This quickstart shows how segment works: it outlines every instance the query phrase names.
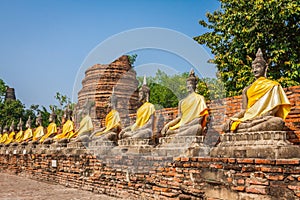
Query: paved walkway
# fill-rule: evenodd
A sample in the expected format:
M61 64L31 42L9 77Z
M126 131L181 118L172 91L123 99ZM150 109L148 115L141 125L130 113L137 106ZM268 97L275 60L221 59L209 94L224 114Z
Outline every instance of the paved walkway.
M31 179L3 173L0 173L0 200L97 200L117 200L117 198L110 197L110 196L95 194L91 192L70 188L65 187L60 185L41 182L36 181Z

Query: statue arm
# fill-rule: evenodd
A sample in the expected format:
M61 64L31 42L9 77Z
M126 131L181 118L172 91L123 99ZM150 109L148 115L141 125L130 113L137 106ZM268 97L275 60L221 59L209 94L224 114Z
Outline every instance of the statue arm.
M248 86L244 88L242 94L242 106L241 111L232 116L234 118L242 118L244 115L246 111L248 103L247 90L248 90L250 86Z
M102 128L95 130L90 136L90 138L95 137L93 136L99 132L101 132L105 130L105 127L102 127Z
M165 136L170 127L175 125L180 121L182 116L181 109L181 105L182 101L180 101L178 107L178 115L177 117L166 124L161 131L161 133L164 137Z
M262 116L275 116L275 115L279 108L277 105L276 107L269 111L263 114Z

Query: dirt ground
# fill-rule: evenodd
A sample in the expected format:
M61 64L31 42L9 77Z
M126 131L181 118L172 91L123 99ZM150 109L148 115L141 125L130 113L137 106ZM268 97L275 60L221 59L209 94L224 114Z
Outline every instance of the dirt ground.
M104 195L95 194L91 192L85 191L80 190L72 188L67 188L63 186L55 184L51 184L37 181L31 179L3 173L0 173L0 200L97 200L117 200L117 198L112 197Z

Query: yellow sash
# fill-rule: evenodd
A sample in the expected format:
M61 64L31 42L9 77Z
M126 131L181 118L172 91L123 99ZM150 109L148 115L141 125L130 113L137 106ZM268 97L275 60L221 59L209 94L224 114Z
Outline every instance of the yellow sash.
M120 117L118 111L117 111L113 109L114 110L112 110L106 115L105 122L105 130L101 132L95 134L95 136L99 136L105 133L118 126L120 126L120 120L121 122Z
M44 143L42 142L53 134L56 133L57 133L57 128L56 123L53 122L49 124L47 128L47 133L40 139L40 143Z
M16 142L20 143L23 139L23 131L19 131L16 136L15 138L15 142Z
M145 125L153 114L154 114L155 110L154 105L148 102L145 102L137 111L136 117L136 121L131 127L131 131L133 131L139 128L140 128Z
M188 123L195 119L200 117L203 116L208 115L208 112L204 97L194 92L189 95L181 102L180 107L182 116L181 117L180 121L175 125L171 127L170 126L170 130L175 130L179 128L179 127ZM205 123L203 123L202 126L205 126Z
M4 133L1 138L0 143L5 143L8 138L8 133Z
M75 137L80 134L85 132L92 131L94 129L91 117L88 115L87 115L81 120L79 129L76 132L74 136L71 137Z
M37 140L44 135L44 130L43 126L38 126L40 127L37 127L33 134L33 141L36 141Z
M275 116L285 119L289 112L291 107L290 103L285 93L280 84L275 81L269 80L264 77L261 77L255 81L250 87L247 91L248 105L245 113L243 118L237 119L239 118L231 118L234 122L232 123L231 130L234 131L242 121L251 120L264 114L268 112L277 107L278 107L278 111L275 114Z
M28 128L24 133L23 141L30 139L32 136L33 138L33 133L31 128Z
M55 136L54 139L58 139L69 138L74 135L74 123L70 120L68 120L64 123L62 133L58 135Z
M5 144L9 144L14 140L15 132L11 132L8 137L8 139L3 143Z

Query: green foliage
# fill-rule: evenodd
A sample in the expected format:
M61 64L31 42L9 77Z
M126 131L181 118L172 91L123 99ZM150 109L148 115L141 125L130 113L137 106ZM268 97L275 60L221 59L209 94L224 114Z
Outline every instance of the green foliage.
M134 55L127 55L127 56L129 60L130 65L133 67L137 57L137 54L132 54Z
M1 78L0 80L0 103L4 101L5 98L6 88L7 87L5 83Z
M278 81L285 87L300 84L300 1L290 0L257 0L253 1L241 0L220 0L221 4L221 9L211 13L207 13L207 23L204 19L198 23L212 31L193 38L201 44L206 44L215 56L214 61L218 68L221 80L224 82L228 97L241 94L243 88L253 82L254 78L251 72L251 63L255 56L256 51L261 48L269 65L268 73L268 77Z
M224 87L223 83L220 79L212 78L203 78L199 80L197 87L197 93L198 93L204 96L206 100L211 100L225 98L226 96L225 88Z
M0 103L0 126L4 127L6 125L9 127L11 124L13 120L16 125L18 123L20 118L23 118L24 110L25 106L18 100L14 100L8 99L10 100L7 100L2 103Z

